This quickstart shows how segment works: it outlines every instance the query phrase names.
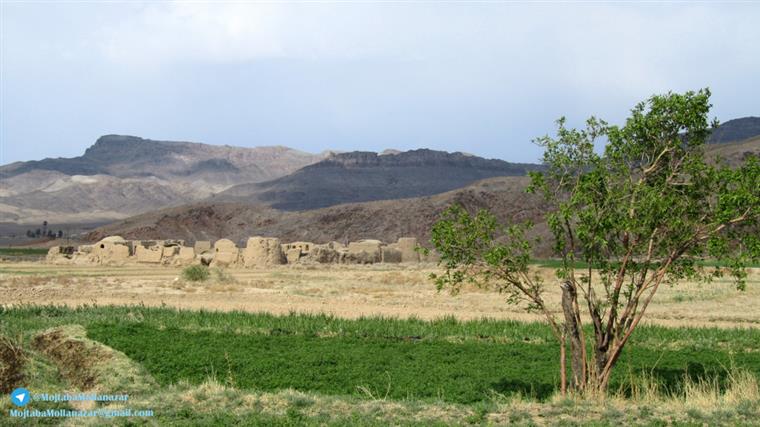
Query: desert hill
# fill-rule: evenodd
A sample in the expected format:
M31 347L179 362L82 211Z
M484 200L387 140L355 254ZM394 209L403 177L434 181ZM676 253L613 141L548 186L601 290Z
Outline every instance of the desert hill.
M456 202L473 209L488 208L504 221L539 219L542 214L542 207L539 198L524 191L529 181L528 177L499 177L483 180L459 189L431 196L404 199L345 204L307 211L281 211L268 206L237 203L197 203L189 206L170 208L140 215L98 229L88 235L88 240L98 240L109 235L120 235L129 239L157 239L176 238L188 240L213 240L225 237L242 244L249 236L255 235L279 237L286 241L310 241L318 243L332 241L352 241L367 238L377 238L394 242L398 237L415 236L425 242L429 240L430 228L444 209ZM545 226L537 226L536 233L546 234Z
M760 156L760 136L756 136L742 141L716 144L711 144L708 148L707 154L709 158L717 159L719 158L731 166L737 166L743 162L750 155Z
M401 235L424 237L428 226L445 204L470 193L478 196L464 199L497 210L496 214L509 219L516 207L533 213L533 202L514 190L521 179L493 178L523 175L541 166L485 159L462 153L450 153L428 150L399 151L308 154L282 147L243 148L182 142L154 141L135 137L110 135L101 138L80 157L16 163L0 167L0 223L15 224L39 223L43 221L77 223L110 222L145 213L96 231L91 236L116 233L135 238L181 237L192 240L260 234L317 241L369 237L391 240ZM723 158L734 166L751 154L760 154L760 119L749 117L725 122L713 136L715 142L708 145L708 156ZM754 137L740 141L730 140L753 133Z
M487 159L465 154L420 149L403 152L387 151L385 155L372 152L355 152L335 154L321 161L303 168L289 175L267 182L237 185L213 197L214 202L236 202L248 204L265 204L280 210L310 210L339 204L427 196L460 188L479 180L499 176L525 176L528 171L540 169L539 165L510 163L500 160Z
M535 234L544 238L539 252L549 256L548 230L541 220L544 210L540 199L523 191L530 179L525 176L503 176L481 180L461 188L439 194L390 200L340 204L323 208L302 211L277 209L264 203L233 201L206 201L139 215L98 229L88 235L88 240L97 240L105 236L117 234L131 239L151 239L174 238L190 240L213 240L226 237L242 243L247 237L254 235L279 237L286 241L304 240L319 243L335 240L342 241L374 238L391 241L403 236L415 236L422 242L428 242L430 228L444 209L454 203L459 203L472 210L487 208L503 221L531 219L536 225ZM731 165L738 165L749 155L760 155L760 136L739 142L707 145L709 158L721 157ZM304 169L333 168L333 157ZM381 156L366 156L376 163L382 162ZM298 182L290 176L277 182ZM354 154L340 158L353 158Z
M716 129L712 133L708 142L711 143L723 143L743 141L760 135L760 117L745 117L727 121L723 123Z
M73 158L48 158L38 161L18 162L0 167L0 222L25 223L38 223L44 220L59 222L89 222L124 218L134 214L199 200L238 184L269 180L285 175L324 158L326 154L309 154L281 146L248 148L212 145L187 142L157 141L130 136L108 135L100 138L81 156Z
M38 161L18 162L0 167L0 175L4 179L25 173L40 171L53 171L68 175L108 175L121 178L137 178L151 176L163 179L186 181L202 180L213 184L228 185L243 182L259 182L282 176L321 159L325 155L314 155L280 146L248 148L173 141L160 141L120 135L107 135L101 137L78 158L48 158Z

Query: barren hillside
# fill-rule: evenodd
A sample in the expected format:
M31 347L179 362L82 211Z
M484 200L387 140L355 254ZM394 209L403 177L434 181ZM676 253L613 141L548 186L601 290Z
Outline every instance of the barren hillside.
M760 135L752 138L738 142L715 144L709 146L708 156L713 159L720 159L729 165L736 166L742 163L749 155L760 156Z
M249 204L265 204L281 210L309 210L347 203L397 199L432 195L460 188L482 179L500 176L525 176L529 170L537 170L541 166L534 164L519 164L458 153L422 149L404 152L381 154L370 152L355 152L335 154L322 161L303 168L292 174L268 182L238 185L213 197L215 202L239 202Z
M97 240L108 235L119 235L130 239L175 238L190 240L213 240L225 237L241 243L250 236L255 235L279 237L286 241L302 240L316 242L357 240L364 238L375 238L394 242L398 237L415 236L423 243L429 240L430 227L444 209L454 203L459 203L473 210L484 208L491 210L502 220L540 219L542 208L537 197L525 193L524 189L528 182L527 177L498 177L484 180L464 188L432 196L405 199L346 204L302 212L285 212L261 205L248 205L239 203L201 204L164 210L141 215L98 229L87 237L91 240ZM545 235L545 227L538 226L536 232Z
M206 201L144 214L100 228L89 234L88 239L93 240L116 234L135 239L179 238L189 240L214 240L225 236L241 243L249 236L256 235L280 237L286 241L304 240L318 242L354 240L364 238L376 238L391 242L401 236L415 236L422 242L428 242L431 226L445 207L458 202L473 211L482 208L489 209L501 219L507 221L530 219L537 224L535 234L544 237L540 252L548 256L548 233L542 221L543 207L538 197L524 193L529 178L513 176L484 179L462 188L430 196L368 202L339 204L331 207L302 211L282 211L260 202ZM760 155L760 137L736 143L712 144L708 146L708 156L712 158L721 157L733 165L737 165L750 155Z
M157 141L128 136L108 135L102 137L81 156L73 158L49 158L38 161L18 162L0 167L0 222L25 223L38 223L44 220L59 222L89 222L124 218L135 214L199 200L238 184L269 180L286 175L302 167L320 160L327 154L314 155L283 147L264 147L248 148L211 145L187 142Z
M727 121L714 130L709 140L710 143L724 143L742 141L760 135L760 117L745 117Z
M133 137L109 136L100 139L82 157L19 163L0 167L0 222L23 223L40 223L44 220L59 223L87 223L119 220L134 214L149 212L97 230L90 237L116 233L135 238L160 238L211 239L226 237L240 239L253 234L271 235L290 240L303 239L317 241L352 239L368 237L390 240L405 234L427 239L428 228L441 210L453 201L465 200L469 206L490 208L506 219L522 213L532 219L541 212L535 206L536 200L528 198L516 189L525 184L522 178L491 178L523 175L541 166L485 159L461 153L450 153L428 150L369 152L311 155L282 147L240 148L179 142L151 141ZM760 155L760 135L737 142L716 142L708 145L708 157L722 159L736 166L750 155ZM760 131L756 127L760 119L750 117L726 122L713 137L713 141L723 141Z

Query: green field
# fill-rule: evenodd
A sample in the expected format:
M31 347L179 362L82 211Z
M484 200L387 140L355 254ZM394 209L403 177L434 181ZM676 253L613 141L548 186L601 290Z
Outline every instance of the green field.
M164 391L203 386L217 380L233 389L224 391L231 396L242 393L270 393L314 401L337 399L343 402L399 402L404 405L448 405L468 411L491 410L499 400L515 396L535 402L551 401L558 387L558 350L548 329L542 324L492 320L460 321L450 318L433 321L369 318L349 320L322 315L273 315L236 312L226 313L141 307L84 307L76 309L57 307L28 306L0 311L0 334L29 343L38 332L54 326L77 324L84 326L88 338L120 351L143 367ZM760 377L760 330L736 329L640 327L622 359L611 388L618 395L629 396L638 377L654 379L662 396L678 396L687 392L683 387L711 380L720 391L729 384L732 373L738 370ZM283 417L248 413L252 423L294 422L293 412ZM164 416L174 422L193 415L177 413L174 408L165 408ZM203 413L203 418L224 420L229 415ZM330 422L351 425L353 414ZM308 422L316 422L323 418L311 417ZM38 355L40 365L48 363Z
M267 314L227 313L134 307L72 309L31 307L3 312L2 330L10 336L64 324L83 324L91 338L123 352L143 365L163 385L184 381L201 383L214 373L230 371L240 388L275 390L286 388L340 395L356 394L359 387L386 392L393 398L438 399L460 403L471 403L488 399L492 391L504 394L519 393L545 399L556 389L558 382L558 349L548 329L543 324L493 320L459 321L452 318L438 321L406 320L375 318L348 320L322 315L275 316ZM728 366L736 365L760 375L760 332L752 329L724 329L641 327L623 358L612 388L623 386L629 373L651 372L670 390L677 390L684 377L723 376Z
M160 329L142 324L98 323L87 328L90 337L121 351L142 364L162 384L169 385L183 380L199 384L214 372L229 372L240 388L272 391L286 388L338 395L355 395L360 387L398 399L433 399L466 404L488 400L493 392L504 394L518 393L546 400L558 387L558 350L554 343L513 342L508 344L472 339L457 343L435 338L412 340L405 336L375 337L354 334L326 337L299 334L297 330L279 330L274 335L258 334L191 332L175 327ZM689 345L677 350L658 349L647 346L633 346L623 358L619 373L652 372L662 385L676 391L685 376L725 376L725 368L733 363L760 375L760 352L731 354L729 349L715 349ZM760 339L759 334L745 334L739 340ZM623 378L619 376L613 382L612 388L621 387Z
M530 262L532 264L541 267L558 269L562 267L563 263L561 259L536 259ZM715 260L701 260L696 262L697 265L704 267L725 267L726 263ZM580 261L576 261L573 266L578 269L587 269L589 265L588 263ZM760 268L760 263L754 263L750 262L745 266L749 268Z
M37 248L15 247L0 247L0 256L45 256L48 252L48 248Z

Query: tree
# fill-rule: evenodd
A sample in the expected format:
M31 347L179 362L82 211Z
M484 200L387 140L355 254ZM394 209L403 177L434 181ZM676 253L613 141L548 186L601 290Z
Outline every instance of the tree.
M708 119L710 91L706 89L695 92L654 96L635 106L623 127L613 126L591 117L583 130L567 129L563 118L558 121L557 138L546 136L535 141L544 148L544 171L532 173L528 191L542 195L550 207L545 218L552 233L555 254L563 261L557 271L563 319L558 319L542 298L547 285L530 266L535 242L525 237L530 224L501 225L487 210L472 214L460 206L452 206L432 228L432 242L440 254L445 273L432 276L439 289L448 288L455 292L466 282L491 288L507 295L507 301L543 313L560 345L560 377L562 393L566 393L566 347L569 340L571 387L577 393L605 393L612 372L622 352L662 283L676 283L682 279L706 281L727 273L735 278L739 290L744 290L745 265L760 258L759 218L760 214L760 162L752 155L736 169L705 157L705 143L710 132ZM723 267L708 270L700 260L718 259ZM601 155L594 150L595 143L604 138L607 142ZM584 322L590 323L591 337L584 329Z
M56 236L59 239L63 237L63 232L62 230L58 230Z

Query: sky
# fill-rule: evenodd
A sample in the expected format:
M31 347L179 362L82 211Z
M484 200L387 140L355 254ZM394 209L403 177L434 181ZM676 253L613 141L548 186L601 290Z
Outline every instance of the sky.
M712 90L713 116L722 121L760 113L760 3L671 3L431 1L206 2L76 1L37 2L0 0L0 165L16 161L81 155L102 134L125 134L164 140L179 140L238 146L283 145L308 152L429 148L522 162L537 162L542 152L531 139L554 132L556 119L565 115L570 125L579 127L591 114L620 125L635 104L654 94L708 87Z

